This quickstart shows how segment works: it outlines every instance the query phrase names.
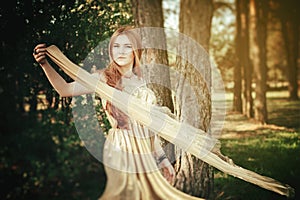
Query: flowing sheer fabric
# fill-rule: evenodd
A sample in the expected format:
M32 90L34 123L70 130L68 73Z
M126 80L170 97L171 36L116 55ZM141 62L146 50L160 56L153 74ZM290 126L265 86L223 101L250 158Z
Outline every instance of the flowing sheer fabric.
M249 170L240 167L227 160L219 151L219 141L205 133L201 130L184 123L179 122L168 115L163 108L148 103L125 92L120 91L113 88L100 81L84 70L70 61L56 46L52 45L47 48L47 55L72 78L86 87L93 90L104 100L112 102L114 106L118 108L128 115L132 120L137 122L142 126L146 127L168 141L174 144L214 167L228 174L285 196L293 196L295 190L288 185L283 184L269 177L263 176ZM139 188L143 188L149 192L144 194L152 194L151 191L161 188L161 184L165 185L168 184L158 172L148 173L143 173L138 177L146 183L151 182L152 188L148 185L140 185ZM135 184L134 179L127 179L134 174L123 173L112 168L111 174L120 175L122 184L126 187L130 187ZM152 169L153 162L146 159L137 164L148 166L147 169ZM177 190L169 188L170 190L163 192L170 193ZM145 148L147 145L140 142L141 148ZM154 189L152 182L157 184ZM135 185L133 190L138 189Z
M123 129L117 128L117 120L107 112L106 113L112 127L109 131L104 147L103 161L108 179L104 193L99 200L109 200L113 199L136 200L183 199L200 199L186 194L176 189L170 185L162 175L156 163L154 152L155 152L154 143L155 134L146 127L134 120L129 119L129 129ZM122 80L123 91L136 97L146 103L155 103L155 96L150 90L146 88L142 81L135 77L133 77L130 81ZM106 100L102 100L103 107L106 107Z

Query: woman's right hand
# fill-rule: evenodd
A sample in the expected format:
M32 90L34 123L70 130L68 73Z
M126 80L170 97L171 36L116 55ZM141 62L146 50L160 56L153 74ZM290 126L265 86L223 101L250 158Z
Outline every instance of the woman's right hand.
M39 44L34 48L33 55L33 56L36 61L37 62L41 65L45 64L46 62L47 64L46 53L46 46L47 48L46 44Z
M162 166L162 171L164 176L170 184L174 184L173 183L175 179L175 172L174 168L170 162L166 157L159 165L161 168Z

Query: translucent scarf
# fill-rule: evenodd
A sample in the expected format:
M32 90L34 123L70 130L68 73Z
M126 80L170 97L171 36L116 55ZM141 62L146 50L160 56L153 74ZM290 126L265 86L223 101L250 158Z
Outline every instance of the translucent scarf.
M113 103L113 105L117 107L131 118L146 126L161 137L188 152L212 166L228 174L259 186L266 189L289 197L294 195L294 189L273 179L243 168L234 164L232 160L221 154L220 149L220 143L217 139L210 136L203 131L187 124L178 121L171 117L169 113L162 107L150 104L146 104L140 100L126 93L109 86L93 76L88 72L78 66L69 60L56 46L52 45L47 48L47 55L68 75L74 80L86 87L93 90L102 98Z

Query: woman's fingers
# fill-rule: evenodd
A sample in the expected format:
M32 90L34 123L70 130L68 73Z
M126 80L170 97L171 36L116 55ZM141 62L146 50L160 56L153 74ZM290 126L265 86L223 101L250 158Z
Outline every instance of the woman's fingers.
M170 180L168 181L172 182L173 182L173 181L175 177L175 171L172 165L168 167L169 174L170 178L169 177Z
M37 55L36 57L36 61L39 63L43 61L46 57L45 55Z
M34 48L33 53L33 55L35 59L38 63L43 64L45 62L46 56L46 44L39 44Z
M46 44L38 44L34 49L33 51L33 55L39 55L40 53L45 54L46 50Z
M46 44L44 43L43 43L36 45L36 47L34 49L46 48Z
M164 176L170 184L171 183L174 181L175 175L175 171L173 167L174 166L169 165L171 166L166 167L163 169L164 173Z

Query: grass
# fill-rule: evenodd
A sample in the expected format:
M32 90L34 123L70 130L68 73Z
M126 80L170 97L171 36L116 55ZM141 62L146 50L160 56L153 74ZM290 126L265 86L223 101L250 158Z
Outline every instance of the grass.
M0 165L1 186L0 199L87 199L97 199L104 190L106 179L102 164L89 154L85 148L79 145L80 141L74 129L59 123L49 125L46 120L41 123L35 123L27 129L18 134L1 134L3 146L0 152L2 158ZM268 103L269 125L262 126L240 114L228 112L220 140L222 144L221 150L223 154L230 157L238 165L292 186L296 192L295 199L299 199L300 181L300 101L288 101L285 91L268 93ZM257 186L215 170L215 200L239 199L248 200L283 200L285 197L261 188ZM230 95L227 100L228 106L232 103ZM52 138L60 139L58 145Z
M239 114L235 113L228 113L221 139L222 146L221 150L223 154L229 156L239 166L249 169L258 173L275 179L281 182L289 185L295 189L295 197L291 199L299 199L300 181L300 120L300 101L289 101L280 93L275 94L273 92L268 98L268 107L269 121L268 125L261 126ZM260 200L268 199L276 200L287 199L286 197L264 189L252 184L225 174L217 170L215 172L215 193L216 199L226 199Z

